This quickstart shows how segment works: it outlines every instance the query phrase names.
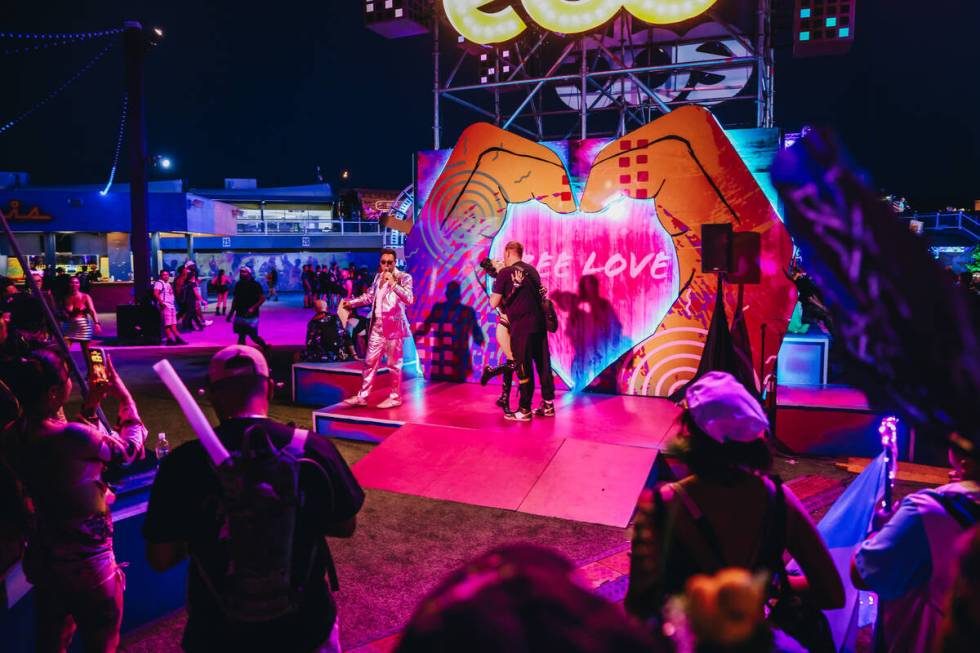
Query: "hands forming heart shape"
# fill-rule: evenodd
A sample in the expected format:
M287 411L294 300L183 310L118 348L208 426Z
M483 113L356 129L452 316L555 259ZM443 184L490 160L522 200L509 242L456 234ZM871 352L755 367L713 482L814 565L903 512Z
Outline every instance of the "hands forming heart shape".
M694 106L678 109L619 139L578 141L542 145L481 122L468 128L450 154L427 153L420 160L420 195L430 188L419 219L405 244L409 267L419 290L409 318L418 323L441 298L449 280L461 282L463 302L474 306L487 327L496 319L487 302L487 288L478 263L487 256L501 256L505 242L518 239L524 246L524 260L536 266L559 312L559 331L549 337L554 368L566 385L576 390L591 385L621 393L666 396L689 380L697 369L713 307L716 285L713 276L701 274L700 224L731 223L736 231L759 231L762 243L762 284L744 286L744 315L752 349L754 369L770 373L796 299L794 286L784 274L792 253L791 239L768 200L710 111ZM728 288L724 297L729 319L737 302L737 288ZM500 357L492 342L475 367ZM766 352L761 352L762 326L766 325Z

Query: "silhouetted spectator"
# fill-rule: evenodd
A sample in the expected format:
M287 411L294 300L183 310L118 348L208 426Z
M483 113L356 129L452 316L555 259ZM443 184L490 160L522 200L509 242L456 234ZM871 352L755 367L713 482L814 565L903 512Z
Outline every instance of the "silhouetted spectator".
M798 563L804 575L790 577L792 592L805 597L814 608L829 609L844 606L843 585L826 546L799 499L776 479L765 476L772 460L765 437L770 424L761 406L735 378L724 372L709 372L687 388L682 418L682 443L691 476L642 494L637 507L626 608L641 619L657 621L665 599L682 591L688 579L699 573L712 574L728 566L770 573L782 572L784 552L788 551ZM829 627L819 634L829 637ZM788 633L799 640L799 633Z
M217 352L209 364L209 393L220 422L215 432L229 452L237 452L247 445L250 451L269 454L289 448L292 456L301 456L294 527L267 532L257 541L235 541L235 528L229 528L229 519L258 519L259 505L227 494L198 439L180 446L163 460L154 483L143 530L150 566L162 572L189 555L188 618L182 642L186 651L340 651L335 604L324 577L336 575L325 537L351 537L365 496L343 458L328 438L275 422L267 417L274 386L265 358L253 347L234 345ZM227 589L238 572L255 579L255 570L240 568L253 557L241 554L246 547L251 554L265 552L274 560L278 554L289 560L287 595L277 593L273 583L252 581L247 590L232 597L236 605L230 605ZM268 495L246 495L269 508ZM231 503L250 515L227 515ZM246 610L254 617L249 621L239 617Z
M954 583L948 598L944 621L936 649L937 653L972 653L980 640L980 526L975 526L961 537L954 548L958 555L954 575Z
M453 573L420 603L404 631L395 653L530 653L542 651L569 653L651 653L658 650L650 636L627 619L618 607L584 588L575 577L575 569L569 561L558 553L531 544L515 544L494 549L469 562Z
M973 443L956 436L949 451L949 460L953 470L953 482L934 489L921 490L905 497L894 514L880 530L860 546L854 558L851 574L855 587L876 592L880 598L876 637L886 651L928 651L935 642L946 607L946 597L955 582L954 569L948 547L980 518L980 465Z

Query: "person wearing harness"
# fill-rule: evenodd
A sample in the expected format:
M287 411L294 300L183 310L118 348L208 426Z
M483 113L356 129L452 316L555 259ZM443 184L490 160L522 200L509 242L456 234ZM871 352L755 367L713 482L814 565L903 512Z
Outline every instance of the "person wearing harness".
M691 474L684 479L642 493L637 507L626 609L639 618L656 623L667 598L683 592L687 580L698 574L714 574L729 566L767 572L782 580L784 597L790 591L818 609L835 609L844 605L844 588L827 548L798 498L776 478L765 475L773 460L764 436L770 425L761 406L735 378L725 372L710 372L691 384L686 391L680 442ZM786 550L796 559L803 575L787 577L782 562Z
M236 344L218 351L209 364L209 393L220 422L214 432L232 455L230 469L214 469L199 439L181 445L163 460L154 482L143 529L149 564L162 572L189 556L187 618L182 644L185 651L340 651L337 609L325 576L336 590L336 575L325 537L351 537L365 495L342 457L328 438L273 421L267 415L274 386L266 360L257 349Z
M937 488L921 490L905 497L893 514L884 515L888 522L860 546L852 563L851 576L855 587L876 592L879 597L879 616L876 630L877 650L893 652L931 651L947 609L946 598L955 581L952 546L956 539L980 520L980 456L970 440L954 434L950 439L949 460L953 470L951 483Z

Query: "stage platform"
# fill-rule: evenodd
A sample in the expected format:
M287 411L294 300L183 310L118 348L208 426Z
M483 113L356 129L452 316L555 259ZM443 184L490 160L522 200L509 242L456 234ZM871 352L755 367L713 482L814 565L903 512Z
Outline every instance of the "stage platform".
M352 468L364 487L624 528L628 524L639 495L651 475L658 451L677 424L678 410L672 402L653 398L561 392L556 398L556 416L523 423L507 421L494 402L500 389L465 383L427 382L420 378L403 381L403 405L386 411L372 407L388 396L388 380L382 379L366 407L351 408L338 403L312 411L315 430L333 437L377 442L377 446ZM348 364L331 364L320 369L319 380L338 394L355 379Z
M349 407L339 402L359 388L361 362L343 363L303 363L293 366L294 400L302 405L315 405L324 398L331 403L312 411L314 429L331 437L370 442L378 445L354 466L355 473L365 487L620 527L627 526L640 491L651 481L657 453L677 430L680 409L667 399L558 391L555 418L535 418L529 423L508 422L494 402L500 388L468 383L430 382L420 378L403 380L403 405L388 410L374 407L388 396L388 375L381 376L367 407ZM791 453L873 457L881 450L877 427L881 414L870 408L862 392L842 386L780 386L777 397L776 438ZM899 434L900 453L908 452L908 434Z
M876 457L881 450L881 440L877 428L884 413L871 407L862 391L852 387L839 385L809 385L787 386L780 385L777 391L776 439L792 453L827 456ZM906 429L900 428L898 435L899 456L904 460L911 460L913 444Z

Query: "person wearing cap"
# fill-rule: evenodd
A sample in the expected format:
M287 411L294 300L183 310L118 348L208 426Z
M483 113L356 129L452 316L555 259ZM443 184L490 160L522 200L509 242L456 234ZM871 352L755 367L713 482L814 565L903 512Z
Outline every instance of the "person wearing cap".
M876 638L882 651L931 651L947 611L947 597L955 581L954 559L951 553L952 544L980 520L980 456L971 440L955 434L951 437L948 456L951 467L951 483L935 488L920 490L905 497L896 509L880 516L887 520L881 529L860 545L852 562L851 577L855 587L877 593L879 598L879 615L876 625Z
M828 550L802 503L789 489L765 474L773 461L765 437L770 425L760 404L732 375L723 372L709 372L687 387L679 441L690 475L679 481L644 491L639 499L632 546L629 586L624 607L642 620L657 619L666 599L683 591L686 581L697 574L714 574L727 566L770 572L780 569L786 550L797 561L804 575L789 577L793 592L804 595L816 608L831 609L844 606L844 588Z
M386 248L381 250L380 269L372 284L365 293L353 299L343 299L340 307L350 310L363 306L371 306L372 310L362 383L359 393L343 401L347 406L365 406L376 379L383 354L387 359L387 366L390 371L391 385L388 397L376 407L384 409L400 406L402 402L400 391L403 358L402 354L404 339L411 336L404 308L414 303L412 276L395 268L396 256L394 249Z
M325 536L349 538L355 530L356 516L364 503L364 493L339 452L327 437L309 432L305 441L298 483L303 504L298 508L292 540L293 582L302 587L300 604L297 609L264 621L239 621L226 613L206 580L223 577L228 534L222 533L221 484L199 439L182 444L162 461L152 489L143 530L148 561L156 571L169 570L188 555L193 563L188 565L187 619L182 642L185 651L340 651L336 604L324 577L333 575L332 560ZM296 429L267 417L274 386L265 357L252 346L234 345L222 349L211 359L208 370L208 393L220 422L214 432L231 454L240 453L245 432L259 428L273 446L282 449L292 442Z
M258 335L259 317L259 308L267 300L261 286L253 277L251 269L243 265L239 271L239 281L235 284L231 309L228 313L226 321L230 322L234 318L233 330L238 336L238 345L246 345L246 336L250 337L264 351L268 352L268 344Z

